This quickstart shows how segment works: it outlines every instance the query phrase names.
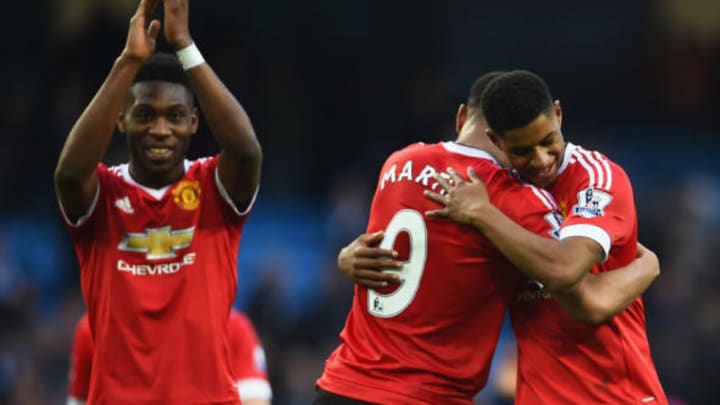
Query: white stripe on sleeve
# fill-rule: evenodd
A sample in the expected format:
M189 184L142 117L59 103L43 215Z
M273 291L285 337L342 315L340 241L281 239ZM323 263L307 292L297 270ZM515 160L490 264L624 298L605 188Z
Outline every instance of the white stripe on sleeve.
M611 189L612 183L612 171L608 162L607 158L603 157L601 154L596 151L592 153L603 166L605 169L605 171L607 178L605 186L605 189L609 191Z
M592 165L596 171L597 175L597 189L604 189L604 182L606 177L604 169L598 161L593 155L592 153L588 151L583 149L579 149L581 154L584 156L588 163Z
M263 399L270 400L272 397L272 392L271 387L268 381L261 378L250 378L237 381L236 385L241 398L241 400L250 399Z
M541 192L538 188L532 185L527 185L544 205L549 209L552 210L556 209L554 200Z
M606 262L611 246L611 239L609 234L602 228L596 225L584 224L575 224L562 227L560 231L559 239L564 239L570 237L575 237L577 236L590 238L596 242L603 248L604 256L600 262Z
M68 396L67 400L66 401L66 405L85 405L85 401L71 396Z
M595 187L595 175L592 167L587 163L582 155L579 151L576 151L576 155L577 160L587 172L589 177L589 180L588 187L593 188Z

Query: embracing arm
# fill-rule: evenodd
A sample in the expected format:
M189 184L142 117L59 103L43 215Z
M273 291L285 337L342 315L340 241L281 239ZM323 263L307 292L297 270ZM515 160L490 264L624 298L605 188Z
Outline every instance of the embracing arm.
M250 204L259 183L262 158L262 152L247 113L207 63L202 63L186 71L201 109L210 129L220 146L221 150L218 171L222 184L241 211ZM193 44L189 29L189 9L188 0L164 0L165 10L165 36L171 46L177 51Z
M638 257L626 266L616 269L599 273L589 273L572 291L556 293L552 295L563 308L578 320L596 324L603 323L622 311L642 294L660 274L659 260L656 254L638 243Z
M557 240L544 237L527 230L508 217L491 203L485 185L477 176L473 169L469 167L468 172L470 182L466 182L452 169L447 170L453 181L453 185L440 176L434 178L446 190L444 195L425 190L425 196L445 207L427 212L427 216L449 218L456 222L470 225L482 232L513 264L527 276L542 283L550 291L560 291L572 289L591 268L595 264L601 261L604 255L602 247L594 240L584 237L569 237L561 240Z
M542 283L549 291L561 291L573 288L589 271L593 265L601 261L604 253L601 246L591 239L584 237L571 237L560 240L552 239L540 236L527 230L510 219L492 204L488 204L472 221L471 225L479 230L519 269L527 276Z
M339 252L337 260L338 269L357 284L370 288L385 288L391 283L399 283L399 276L390 270L398 270L402 268L404 262L396 260L397 251L375 247L383 240L384 232L380 231L370 234L361 234Z
M157 4L157 0L142 0L130 22L128 36L124 50L116 60L107 78L73 127L64 144L54 175L55 185L59 200L67 215L76 218L86 213L97 190L97 177L95 169L107 150L118 116L134 78L144 61L152 55L159 30L159 21L154 20L147 26L147 20Z

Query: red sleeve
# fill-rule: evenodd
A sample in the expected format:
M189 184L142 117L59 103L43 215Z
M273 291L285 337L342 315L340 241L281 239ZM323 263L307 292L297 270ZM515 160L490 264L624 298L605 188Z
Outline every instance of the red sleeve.
M623 245L632 241L636 232L637 224L635 207L632 188L629 178L623 169L597 152L584 151L585 163L593 170L578 170L576 177L570 183L573 187L575 198L562 226L560 237L581 236L590 238L602 245L606 259L612 246Z
M229 337L233 355L233 373L236 381L249 378L260 378L267 379L265 360L264 352L256 332L247 316L239 312L233 311L230 316L229 329Z
M103 163L99 163L96 168L96 172L98 177L98 187L95 195L86 213L76 218L72 218L67 215L64 209L58 200L59 209L67 227L71 234L82 234L87 228L91 227L90 223L98 216L96 213L98 204L100 204L101 195L107 186L107 179L109 175L108 168Z
M259 399L272 400L272 390L267 375L265 355L259 339L256 332L247 316L237 311L233 310L230 317L229 326L229 336L233 357L233 373L240 396L244 399Z
M87 315L85 315L78 321L75 331L72 349L71 364L68 393L71 398L84 401L88 396L92 363L92 349L93 351L92 339Z
M235 215L240 217L248 215L251 211L254 205L259 189L259 184L256 189L252 198L246 207L238 207L231 197L229 195L219 176L218 170L218 166L220 155L218 154L213 156L199 159L201 172L203 172L202 176L206 178L212 178L213 187L223 200L227 208L231 210Z

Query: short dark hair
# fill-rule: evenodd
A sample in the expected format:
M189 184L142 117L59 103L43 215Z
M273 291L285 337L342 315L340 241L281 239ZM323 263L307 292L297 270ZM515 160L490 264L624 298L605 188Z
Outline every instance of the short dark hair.
M141 67L136 76L133 83L152 81L159 81L175 83L183 85L192 90L188 79L178 59L174 54L161 52L157 52L152 55Z
M515 70L503 74L491 81L482 95L481 102L482 109L489 126L495 133L501 133L527 125L536 119L539 115L550 113L554 104L549 88L543 79L532 72L521 70Z
M489 83L506 72L500 71L492 71L482 75L475 80L472 85L469 92L466 104L468 108L473 110L482 115L481 98Z

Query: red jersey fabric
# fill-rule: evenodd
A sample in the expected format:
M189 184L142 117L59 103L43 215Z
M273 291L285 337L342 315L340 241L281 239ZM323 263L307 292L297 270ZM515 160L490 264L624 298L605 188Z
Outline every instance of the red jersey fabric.
M516 401L517 405L558 404L643 404L659 405L668 403L659 381L651 356L646 333L643 302L639 298L624 311L605 324L591 325L575 320L544 292L529 283L520 293L511 307L511 316L518 346L519 369ZM637 222L631 182L623 169L603 155L568 143L558 178L549 190L555 198L564 217L559 237L584 236L597 241L605 251L606 261L591 270L596 273L622 267L636 258Z
M230 370L231 354L227 335L229 314L236 290L236 264L238 247L247 212L239 212L220 183L217 171L218 156L185 162L186 174L177 182L160 190L150 189L139 185L130 177L127 164L109 168L100 163L97 168L99 190L88 214L69 226L80 266L82 292L88 307L89 324L95 342L93 362L96 372L92 373L88 401L92 404L239 404L239 399Z
M272 393L267 374L265 353L257 334L249 318L239 311L233 310L230 316L229 327L228 331L232 353L232 372L242 399L271 399Z
M231 313L228 325L228 332L232 354L232 372L237 384L241 398L266 399L271 399L271 389L267 377L264 351L251 322L245 314L233 309ZM88 396L92 366L93 345L87 313L76 324L72 348L70 378L68 390L68 404L82 404Z
M485 385L492 356L496 346L505 310L521 276L488 240L472 228L458 225L449 220L426 218L424 212L438 206L423 196L423 191L440 189L431 176L452 166L463 174L470 165L487 185L492 201L513 219L533 232L546 234L552 229L546 218L554 210L548 194L533 187L520 185L484 151L453 143L426 144L416 143L392 154L382 168L372 204L367 232L386 230L383 247L394 246L406 264L400 275L403 281L400 287L378 291L356 286L353 304L340 338L341 344L327 360L324 372L317 383L322 389L343 396L379 404L471 404L473 396Z
M71 353L68 395L68 403L82 403L88 396L92 363L92 355L93 351L92 338L87 313L76 324Z

